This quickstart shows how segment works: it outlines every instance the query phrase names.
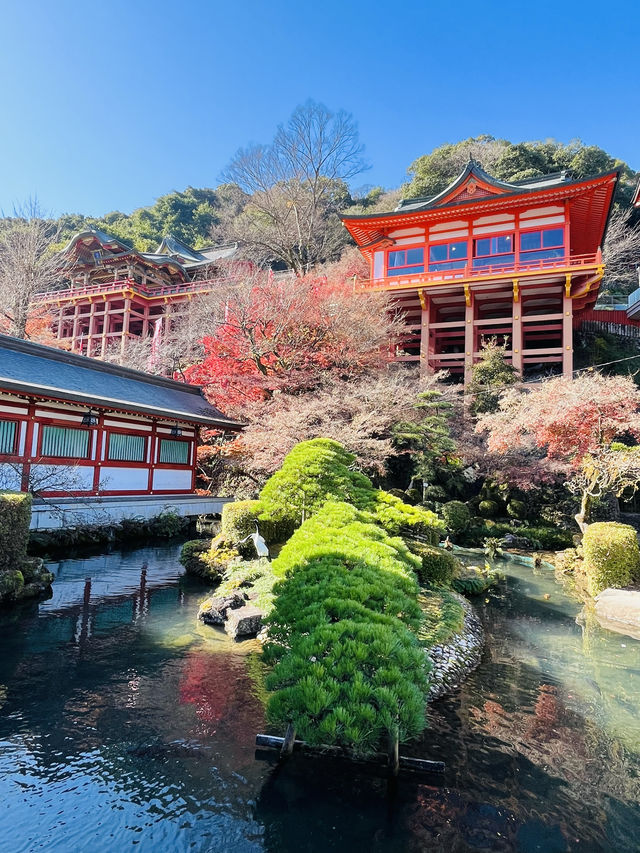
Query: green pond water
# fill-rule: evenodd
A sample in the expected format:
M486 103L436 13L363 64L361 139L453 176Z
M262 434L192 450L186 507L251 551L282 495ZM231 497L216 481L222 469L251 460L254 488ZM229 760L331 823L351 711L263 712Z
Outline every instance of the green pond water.
M444 778L403 777L392 793L383 777L346 763L295 757L281 767L255 757L254 734L265 729L256 642L235 644L219 631L196 624L196 611L207 590L182 576L174 545L52 563L56 578L52 600L0 615L0 850L99 853L106 851L293 851L542 851L640 851L640 642L575 621L581 607L565 596L550 572L505 563L506 579L500 588L476 601L488 638L482 663L458 693L433 704L425 737L402 752L447 762Z

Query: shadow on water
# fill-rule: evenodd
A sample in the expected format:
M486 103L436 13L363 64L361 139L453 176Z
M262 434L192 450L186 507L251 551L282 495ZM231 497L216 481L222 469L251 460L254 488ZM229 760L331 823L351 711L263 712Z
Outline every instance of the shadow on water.
M198 624L195 615L207 589L181 576L176 545L66 560L55 565L57 578L51 600L0 615L0 792L5 808L0 811L1 850L111 851L119 847L153 851L377 851L590 851L640 851L640 795L639 642L575 623L579 607L563 595L549 574L508 563L505 586L478 602L489 641L482 662L461 691L432 705L428 732L403 752L447 762L443 779L402 776L392 796L382 775L340 762L294 756L283 766L254 760L254 734L264 729L262 670L255 642L235 644L221 632Z

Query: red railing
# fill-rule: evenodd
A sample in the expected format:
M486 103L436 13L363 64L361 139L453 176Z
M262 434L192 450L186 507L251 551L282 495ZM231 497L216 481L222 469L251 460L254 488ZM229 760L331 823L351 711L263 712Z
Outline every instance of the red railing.
M594 268L602 265L602 255L599 249L596 253L558 258L540 259L542 260L499 265L485 266L476 268L468 264L464 267L452 270L417 273L405 276L397 276L355 281L355 291L408 289L441 284L458 283L515 275L519 277L524 276L538 275L542 272Z
M68 299L128 291L147 298L162 297L166 295L185 295L196 292L210 290L214 284L219 284L222 279L187 282L174 285L157 286L140 284L128 278L110 282L106 282L85 286L78 286L61 290L56 290L39 293L34 296L34 302L53 302L63 299Z

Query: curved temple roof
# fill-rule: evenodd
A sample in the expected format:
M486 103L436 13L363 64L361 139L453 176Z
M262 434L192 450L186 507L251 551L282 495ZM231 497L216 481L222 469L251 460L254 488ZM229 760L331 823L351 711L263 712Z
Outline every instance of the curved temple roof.
M164 267L184 281L188 280L190 271L233 256L238 250L237 244L194 250L170 234L164 237L155 252L140 252L118 239L97 228L91 227L74 235L62 251L63 256L74 252L78 258L96 266L103 261L126 256L140 259L143 263L157 267ZM94 257L87 256L97 249L104 254L100 261L96 261ZM82 258L83 248L85 257Z
M532 203L545 204L570 203L571 243L573 253L584 254L595 252L603 242L619 174L618 170L576 181L566 171L511 183L499 180L485 172L476 161L470 160L466 167L452 183L437 195L431 197L402 200L395 210L383 213L340 216L343 223L361 249L366 252L381 244L393 243L388 233L401 227L409 227L425 222L441 222L466 215L473 216L509 208L517 208L530 199Z
M199 387L121 367L54 348L0 335L0 389L23 395L71 402L92 407L142 414L146 416L186 422L214 428L240 430L240 424L227 418L217 409L208 403Z

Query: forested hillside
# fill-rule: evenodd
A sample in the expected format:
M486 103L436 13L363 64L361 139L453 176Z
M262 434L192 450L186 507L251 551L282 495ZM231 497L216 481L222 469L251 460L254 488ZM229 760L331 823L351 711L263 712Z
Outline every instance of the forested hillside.
M579 142L534 141L514 143L489 136L481 136L451 144L447 143L420 157L408 166L408 181L400 188L369 188L362 194L353 193L346 180L332 176L325 179L333 184L325 193L326 202L320 226L332 233L317 261L335 260L349 237L339 227L337 213L377 212L393 208L400 197L428 196L439 192L456 177L471 156L496 177L510 181L534 177L566 169L579 178L620 167L621 177L616 199L616 208L627 209L638 175L628 165L597 146L586 146ZM196 248L212 242L250 242L257 227L270 218L261 204L255 204L264 188L241 186L243 176L235 169L238 157L228 171L238 179L212 188L189 188L160 196L152 206L139 208L130 214L114 211L100 218L86 217L80 214L65 214L58 219L61 240L66 240L79 230L89 226L101 228L144 251L153 250L165 234L170 233ZM264 244L257 252L265 261L277 254L277 249ZM278 218L278 202L270 186L273 222ZM280 191L284 194L284 182L280 182Z

